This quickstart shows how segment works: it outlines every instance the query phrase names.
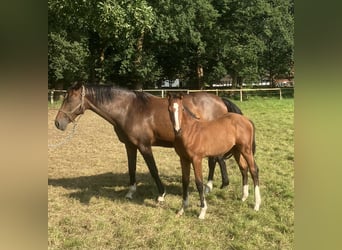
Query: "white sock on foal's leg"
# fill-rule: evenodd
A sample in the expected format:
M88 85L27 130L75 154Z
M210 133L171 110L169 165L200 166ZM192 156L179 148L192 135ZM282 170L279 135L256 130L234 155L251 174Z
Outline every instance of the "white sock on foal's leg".
M242 201L245 201L247 198L249 194L249 186L247 185L243 185L243 192Z
M257 211L258 211L261 203L261 198L260 193L259 186L255 186L255 193L254 191L255 199L255 205L254 210Z
M201 208L199 217L197 218L201 219L204 219L205 217L206 212L207 208L207 204L205 199L204 202L204 206L205 207Z

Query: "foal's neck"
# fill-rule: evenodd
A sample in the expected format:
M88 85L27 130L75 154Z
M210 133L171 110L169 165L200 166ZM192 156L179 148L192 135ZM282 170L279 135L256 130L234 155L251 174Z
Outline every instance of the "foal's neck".
M181 129L184 130L190 129L194 124L198 123L198 119L195 114L192 113L189 109L182 105L182 121L180 125Z

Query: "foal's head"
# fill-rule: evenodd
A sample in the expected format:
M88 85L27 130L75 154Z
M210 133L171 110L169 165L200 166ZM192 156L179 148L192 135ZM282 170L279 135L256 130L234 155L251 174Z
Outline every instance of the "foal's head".
M168 93L168 96L167 96L169 104L168 107L170 113L170 117L173 124L174 129L178 134L181 129L182 120L183 116L183 109L184 111L183 104L183 93L173 94Z
M65 130L67 126L70 122L74 122L76 117L81 114L83 114L85 110L84 103L85 89L83 84L81 83L77 83L70 87L67 92L57 115L55 119L55 124L57 128L61 130Z

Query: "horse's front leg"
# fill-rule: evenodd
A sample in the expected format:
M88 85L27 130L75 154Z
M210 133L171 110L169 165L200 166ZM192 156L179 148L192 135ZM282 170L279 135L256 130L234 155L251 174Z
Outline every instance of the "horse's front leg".
M130 185L129 190L125 197L129 199L133 199L133 195L136 191L136 167L137 151L137 147L132 144L128 143L125 143L126 152L128 161L128 166L130 181Z
M158 190L159 194L157 200L158 202L162 202L165 200L164 198L166 194L164 185L162 183L159 176L158 170L156 165L155 160L153 155L151 146L141 145L139 148L139 150L143 157L146 163L153 178L156 183Z
M195 157L192 162L194 170L195 180L196 186L199 193L200 201L200 208L201 206L200 214L198 218L200 219L204 219L206 214L207 206L204 195L203 175L202 170L202 159L198 157Z
M181 209L178 211L177 216L179 216L183 215L185 210L188 206L189 205L188 196L188 190L190 178L190 161L187 160L183 158L180 158L182 171L182 180L183 196L183 200Z

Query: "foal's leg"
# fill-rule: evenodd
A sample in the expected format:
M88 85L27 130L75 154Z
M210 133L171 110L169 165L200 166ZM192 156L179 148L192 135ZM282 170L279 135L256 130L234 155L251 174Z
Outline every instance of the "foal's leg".
M254 159L254 157L251 151L252 150L247 150L246 154L243 150L244 159L245 158L248 164L251 175L253 180L254 186L254 191L255 203L254 210L258 211L261 203L261 199L259 187L259 182L258 167Z
M200 205L201 209L200 214L198 218L200 219L204 219L206 214L207 206L204 195L203 179L202 166L202 159L198 157L195 157L192 162L194 170L195 180L196 186L199 193L200 201Z
M179 216L183 215L185 208L187 208L189 204L188 197L188 190L190 178L190 161L187 160L183 158L180 158L181 165L182 171L182 178L183 196L183 200L181 209L178 211L177 216Z
M245 201L247 198L249 194L248 185L248 166L246 161L243 157L239 149L235 149L233 154L236 161L239 166L240 171L242 176L242 187L243 185L242 192L242 201Z
M128 165L130 181L130 185L129 190L125 197L129 199L133 199L133 195L136 191L136 167L137 151L137 147L132 144L128 143L125 143L126 152L128 161Z

